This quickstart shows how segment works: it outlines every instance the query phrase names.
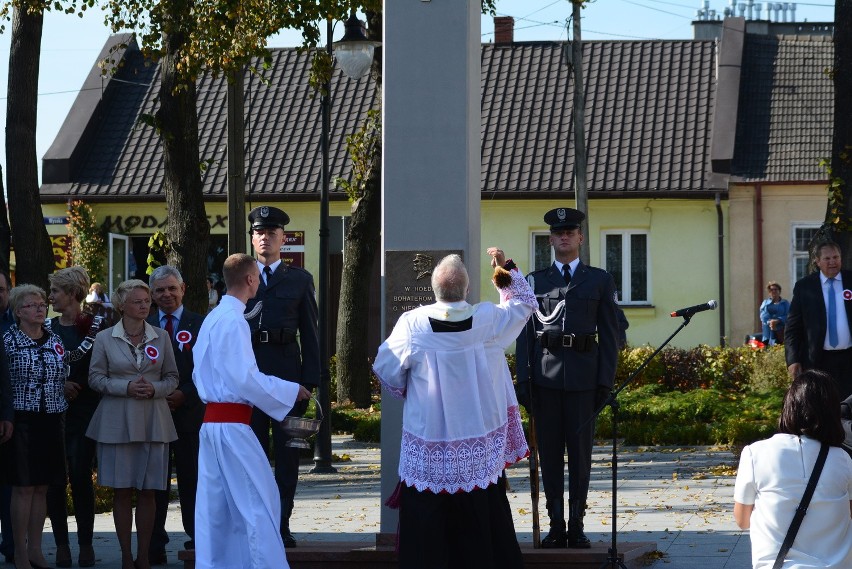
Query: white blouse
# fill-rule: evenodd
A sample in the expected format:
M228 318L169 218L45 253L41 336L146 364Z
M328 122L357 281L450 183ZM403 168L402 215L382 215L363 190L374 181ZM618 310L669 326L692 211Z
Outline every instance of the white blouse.
M437 303L417 308L402 315L390 336L380 348L373 369L390 393L405 398L399 472L401 480L419 491L446 492L470 491L496 483L503 469L528 455L528 448L523 434L517 401L503 350L516 338L536 306L535 298L524 278L516 271L512 271L512 286L501 290L502 304L484 303L470 306L467 302ZM473 318L470 330L437 333L432 330L430 318L449 322L460 322Z
M750 533L752 549L752 562L754 569L772 568L796 509L801 501L821 446L820 442L805 436L776 434L772 438L754 443L743 449L736 481L734 497L735 501L745 505L755 505L750 520ZM783 565L784 569L827 568L852 569L852 518L850 514L850 499L852 495L852 461L846 451L832 446L805 517Z

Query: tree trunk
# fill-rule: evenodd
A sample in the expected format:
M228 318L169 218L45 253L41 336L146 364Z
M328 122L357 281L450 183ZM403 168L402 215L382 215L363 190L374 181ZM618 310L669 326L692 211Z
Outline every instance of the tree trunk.
M16 282L36 284L47 290L48 276L55 269L52 247L43 219L39 194L36 145L37 102L40 50L43 25L43 12L28 13L16 7L13 18L9 67L6 133L6 149L8 196L11 231L16 253ZM0 247L2 244L4 224L0 221Z
M376 253L380 249L381 211L381 146L379 143L373 156L371 174L365 186L363 195L353 204L348 233L346 237L336 340L337 360L337 398L339 403L351 403L360 408L368 407L371 403L371 369L368 350L368 338L365 332L368 328L370 291L373 285L371 281L372 269ZM381 42L382 17L381 12L368 12L368 38ZM372 71L377 92L381 94L381 72L382 62L381 47L374 52Z
M6 274L10 274L11 229L9 224L6 204L6 200L0 200L0 270ZM3 182L3 171L0 167L0 195L4 195Z
M164 154L164 191L166 196L168 222L167 233L169 244L168 263L179 269L187 285L184 303L190 310L204 314L209 306L206 284L210 228L205 209L201 174L195 82L182 79L176 68L185 40L180 24L175 2L170 4L174 23L173 30L163 35L163 44L166 52L161 61L160 109L157 114Z
M852 192L852 157L848 156L852 153L852 0L837 0L835 6L834 63L833 81L834 85L834 123L831 162L831 177L841 180L842 185L844 224L834 227L833 237L840 244L843 255L843 267L852 269Z
M366 332L368 325L372 269L376 253L380 246L381 208L381 155L375 157L374 170L364 196L353 205L348 234L346 238L338 317L337 341L337 399L339 403L351 403L360 408L368 407L371 403L371 369L368 351L368 337Z

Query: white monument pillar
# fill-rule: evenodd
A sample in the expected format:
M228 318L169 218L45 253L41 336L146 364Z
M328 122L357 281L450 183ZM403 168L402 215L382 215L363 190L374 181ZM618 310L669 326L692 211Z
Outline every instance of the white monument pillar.
M480 243L480 93L481 63L480 0L394 0L385 2L383 44L383 163L382 280L386 338L399 313L413 305L432 302L429 278L421 275L423 267L447 251L460 251L469 270L471 286L469 301L478 302L481 266L488 261ZM398 480L398 462L401 436L402 402L386 393L382 393L381 460L382 503L390 496ZM398 517L397 512L382 505L381 534L396 533ZM405 281L417 284L415 296L424 297L413 301L395 300L394 287L403 287Z

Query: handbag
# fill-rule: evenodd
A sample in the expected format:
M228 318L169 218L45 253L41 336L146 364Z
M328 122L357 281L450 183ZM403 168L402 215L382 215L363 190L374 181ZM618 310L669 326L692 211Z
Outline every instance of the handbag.
M797 534L807 510L828 454L829 448L828 444L822 443L819 454L808 482L806 489L785 537L778 555L772 569L781 569L786 555L791 547Z

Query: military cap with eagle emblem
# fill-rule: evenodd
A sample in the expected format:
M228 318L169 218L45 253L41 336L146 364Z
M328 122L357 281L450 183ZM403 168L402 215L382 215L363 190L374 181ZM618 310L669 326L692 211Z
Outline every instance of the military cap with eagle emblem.
M260 229L279 228L284 229L290 220L288 215L282 210L278 208L270 206L260 206L252 209L248 216L248 220L251 225L249 232Z
M547 212L544 216L544 220L550 227L551 231L566 229L572 229L580 227L586 216L583 212L572 208L557 208Z

